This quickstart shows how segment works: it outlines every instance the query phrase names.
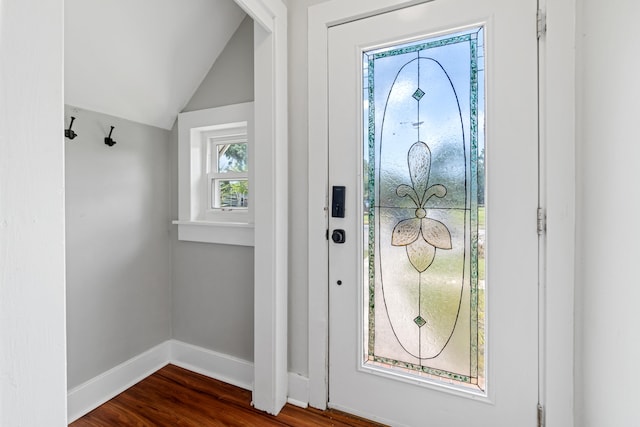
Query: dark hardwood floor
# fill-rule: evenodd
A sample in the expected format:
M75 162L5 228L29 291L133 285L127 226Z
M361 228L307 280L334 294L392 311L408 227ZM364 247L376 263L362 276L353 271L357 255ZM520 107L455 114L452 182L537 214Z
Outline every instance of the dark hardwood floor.
M322 411L310 408L304 409L287 404L277 417L269 415L255 409L250 405L251 393L242 389L172 365L168 365L78 420L69 425L73 427L156 426L206 427L213 426L342 426L347 427L382 426L376 423L333 410Z

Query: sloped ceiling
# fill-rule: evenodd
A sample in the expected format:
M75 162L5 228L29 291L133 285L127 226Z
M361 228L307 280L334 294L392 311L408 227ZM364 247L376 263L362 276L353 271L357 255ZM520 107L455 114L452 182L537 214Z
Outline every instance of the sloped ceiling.
M166 129L171 128L178 113L187 103L246 14L231 0L65 0L65 103L71 105Z

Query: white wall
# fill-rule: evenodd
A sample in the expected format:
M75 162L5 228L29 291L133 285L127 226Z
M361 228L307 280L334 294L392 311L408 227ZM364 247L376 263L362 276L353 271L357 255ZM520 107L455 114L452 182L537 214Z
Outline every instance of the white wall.
M172 226L173 264L173 338L185 342L248 361L253 361L254 284L254 252L252 247L247 247L186 242L177 240L177 226ZM245 18L184 110L190 111L249 101L253 101L253 20ZM177 133L175 124L171 137L172 151L172 212L175 220L178 216L177 191L177 160L178 148Z
M253 46L253 20L247 15L237 29L209 71L192 97L181 112L193 111L238 103L254 101L254 86L253 71L254 67Z
M170 194L169 131L102 114L67 106L65 110L65 122L68 126L70 116L76 116L72 129L79 135L73 140L65 139L66 159L67 334L68 385L70 389L163 342L171 337L171 287ZM111 126L115 126L112 137L117 143L111 148L103 141Z
M0 425L21 427L66 426L65 307L64 225L64 153L63 130L63 1L47 0L3 0L0 4Z
M253 247L184 242L175 240L174 244L173 271L173 338L177 340L248 361L253 361L253 321L254 317L253 276Z
M636 175L640 153L640 141L635 127L638 122L640 91L637 23L640 16L640 3L636 0L580 0L579 5L578 28L578 155L578 203L576 307L577 347L576 425L583 427L618 427L640 425L638 410L638 393L640 351L638 309L640 298L640 281L637 270L640 238L640 192Z

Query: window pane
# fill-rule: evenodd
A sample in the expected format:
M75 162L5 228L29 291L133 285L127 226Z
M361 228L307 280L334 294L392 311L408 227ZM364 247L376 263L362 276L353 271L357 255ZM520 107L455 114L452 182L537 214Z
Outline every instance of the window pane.
M219 173L232 172L248 172L247 161L247 143L234 143L232 144L218 144L216 153L217 157L217 167Z
M423 377L432 378L484 390L484 240L484 93L483 28L475 29L367 52L363 56L364 148L364 230L365 363Z
M212 183L212 198L213 204L212 208L248 208L248 180L244 179L228 180L218 179L214 179Z

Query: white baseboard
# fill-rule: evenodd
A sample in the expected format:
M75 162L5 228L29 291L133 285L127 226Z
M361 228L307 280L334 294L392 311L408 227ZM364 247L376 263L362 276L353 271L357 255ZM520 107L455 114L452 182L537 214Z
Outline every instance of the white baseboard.
M67 417L69 424L96 408L153 373L167 364L170 356L170 341L167 341L103 373L68 391Z
M81 417L168 364L172 364L203 375L249 390L253 388L254 365L250 362L176 340L169 340L153 348L68 391L68 422L70 423ZM296 373L289 373L288 380L289 393L288 402L296 406L307 407L309 399L309 379Z
M250 362L227 355L175 340L171 340L171 356L170 363L194 372L249 390L253 389L254 364Z
M288 373L288 403L297 406L304 408L308 407L309 397L309 379L301 375L294 373Z

